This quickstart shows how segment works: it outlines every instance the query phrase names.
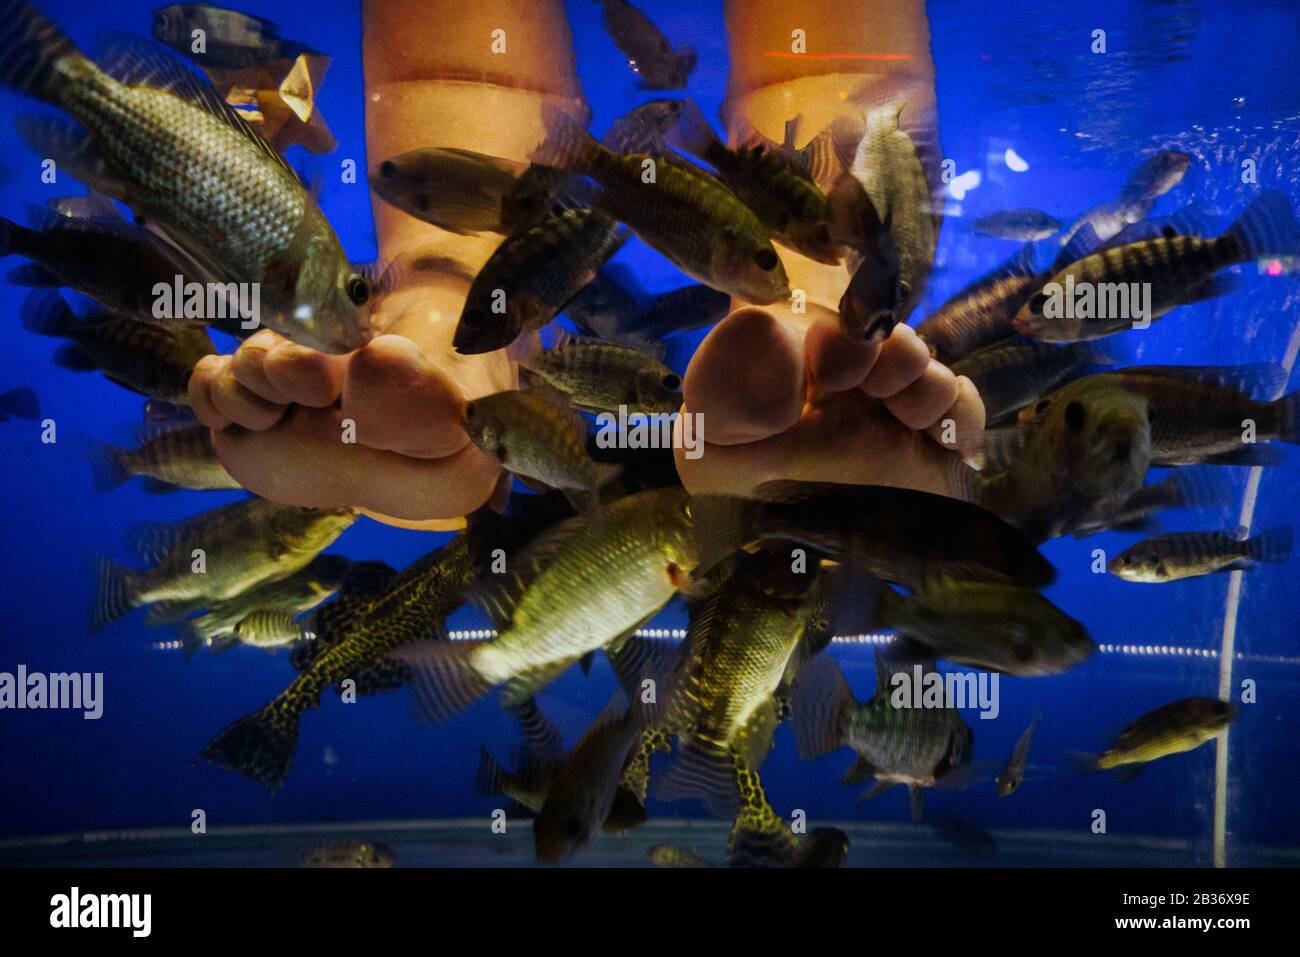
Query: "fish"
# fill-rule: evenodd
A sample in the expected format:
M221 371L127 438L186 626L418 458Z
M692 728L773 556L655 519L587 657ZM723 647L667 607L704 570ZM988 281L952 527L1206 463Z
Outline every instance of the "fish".
M15 418L19 419L34 420L40 417L40 406L35 391L27 387L17 387L0 394L0 423Z
M1257 400L1252 395L1276 395L1286 383L1286 371L1273 363L1233 366L1136 366L1084 377L1060 389L1020 413L1023 422L1037 422L1062 403L1071 401L1078 393L1120 389L1144 398L1149 408L1151 464L1160 467L1202 464L1272 465L1280 461L1281 452L1266 443L1275 440L1296 444L1300 439L1300 390L1275 399Z
M587 453L587 429L585 421L568 405L562 394L542 384L526 390L510 390L472 400L465 407L465 430L476 446L499 460L503 467L522 478L564 492L579 513L593 515L600 510L599 488L619 471L618 467L596 462Z
M244 642L260 646L255 635L240 627L253 615L274 614L291 619L318 606L339 591L350 563L343 555L321 554L294 574L252 587L228 599L213 603L199 616L177 623L177 634L184 657L188 660L200 649L207 648L217 655ZM176 617L176 611L165 606L154 606L147 619L148 624L162 624ZM296 637L315 632L300 627Z
M1146 539L1126 549L1108 563L1107 568L1110 573L1130 582L1156 583L1181 580L1219 572L1252 569L1262 562L1283 563L1289 560L1292 548L1292 529L1290 524L1274 528L1250 538L1244 528L1230 534L1219 532L1188 532L1167 534Z
M937 240L933 201L925 171L912 139L899 125L901 109L895 106L887 106L865 112L865 130L853 158L851 173L863 186L882 222L887 222L898 252L902 304L897 318L904 321L919 302L933 264Z
M668 336L708 326L720 321L730 310L731 296L702 284L693 284L655 295L645 293L627 268L611 264L599 271L596 278L567 304L564 311L581 332L634 348L663 359L667 348L659 341Z
M354 509L318 509L287 506L252 497L200 513L183 521L146 524L135 529L131 536L133 549L150 566L142 570L125 567L101 558L98 563L98 593L91 630L97 630L139 607L156 603L201 602L198 607L235 597L253 586L289 576L309 563L357 519ZM201 574L196 572L196 562L203 561Z
M671 681L662 726L678 736L679 753L675 762L652 782L653 794L661 800L701 799L719 816L737 815L745 808L745 775L756 773L770 749L777 719L773 696L806 629L819 566L812 564L806 572L794 572L789 557L777 552L738 556L734 572L694 616Z
M202 358L216 352L206 331L200 326L160 326L96 308L79 317L55 289L34 290L25 298L20 310L23 328L35 334L69 340L54 355L55 364L70 371L99 371L112 382L147 397L180 406L188 406L188 384L194 365Z
M500 575L483 576L471 597L492 616L498 635L489 641L426 642L397 651L396 657L413 669L420 712L433 721L447 720L496 686L506 684L502 702L509 708L527 699L583 657L641 625L689 583L696 562L688 494L678 486L638 492L606 505L602 522L589 522L584 515L574 516L542 532Z
M1030 723L1018 739L1012 753L1002 771L995 779L995 783L999 797L1008 797L1017 790L1023 780L1027 764L1028 756L1033 737L1042 717L1042 710L1038 707Z
M728 843L727 863L731 866L781 866L801 868L832 868L841 866L847 854L849 843L847 836L837 828L827 827L814 828L801 844L793 837L789 840L782 839L767 847L759 846L750 836L752 827L734 828ZM656 866L666 868L705 868L716 866L693 851L669 845L655 845L647 850L647 855ZM790 833L773 811L770 819L765 819L769 827L780 828L784 835Z
M1226 484L1213 478L1205 469L1181 468L1158 482L1144 485L1135 492L1114 512L1092 525L1083 525L1073 530L1074 537L1083 537L1106 528L1123 531L1151 531L1159 528L1159 521L1153 516L1162 509L1227 507L1230 500L1230 490Z
M959 291L916 327L917 333L929 347L934 358L948 366L978 350L1004 341L1017 333L1012 321L1021 306L1042 284L1027 246L1022 252L992 272Z
M1177 151L1165 150L1154 155L1132 174L1116 200L1109 201L1092 208L1077 220L1060 237L1060 245L1067 246L1082 229L1091 228L1100 241L1109 240L1128 226L1143 220L1151 211L1155 199L1167 192L1181 181L1190 165L1191 156Z
M399 574L381 562L359 562L349 569L337 598L315 611L310 623L318 639L298 645L293 662L300 672L288 686L267 705L231 723L204 746L198 757L266 786L273 794L282 786L293 762L302 714L319 705L322 693L348 679L360 696L394 690L410 679L409 669L391 654L405 645L425 641L442 630L445 618L462 605L473 580L488 567L495 536L472 522L465 532L411 564ZM451 648L460 642L443 642Z
M528 168L528 164L460 149L444 148L415 149L382 161L370 172L369 181L374 192L386 202L416 218L460 235L494 232L509 233L510 229L504 224L503 203Z
M154 11L151 32L153 38L205 67L223 69L241 69L284 58L292 59L309 49L301 44L282 39L274 22L227 8L203 4L172 4ZM195 50L194 30L203 31L203 50Z
M83 218L42 211L40 228L30 229L0 217L0 256L19 255L31 260L32 264L9 273L10 281L20 285L44 287L66 287L94 299L111 312L153 324L167 324L167 319L155 316L156 285L160 283L172 289L178 275L188 283L187 266L172 248L149 230L118 217Z
M1300 229L1288 200L1277 190L1264 191L1221 236L1211 238L1174 234L1095 252L1053 272L1022 304L1013 321L1017 332L1048 343L1090 340L1134 328L1135 322L1156 320L1184 302L1218 292L1213 285L1215 274L1224 268L1266 256L1290 255L1300 248ZM1139 307L1133 299L1143 299L1131 290L1145 289L1145 306Z
M1076 766L1085 773L1121 768L1121 780L1131 780L1151 762L1171 755L1190 751L1217 737L1235 717L1236 709L1232 703L1205 697L1189 697L1164 705L1146 713L1125 727L1106 751L1099 755L1077 754L1073 756Z
M235 625L233 634L241 643L260 648L273 653L274 649L292 645L298 641L314 640L315 634L291 614L273 610L259 609L248 614Z
M538 860L548 863L559 863L589 844L596 832L606 828L620 794L621 771L632 749L640 743L642 729L647 720L646 707L637 700L629 702L620 690L584 735L556 773L534 822L535 849Z
M532 156L535 162L589 176L602 188L594 208L621 222L694 279L756 305L769 305L790 295L785 269L761 221L734 193L707 172L683 160L637 152L619 153L602 146L558 108L546 107L543 118L549 135Z
M497 248L473 281L453 338L453 346L460 355L480 354L507 347L521 335L537 331L552 320L565 304L595 277L597 271L623 242L616 222L591 209L569 209L550 216L537 225L511 236Z
M705 161L717 171L722 180L757 216L776 239L816 261L837 266L842 259L832 237L832 212L829 199L807 174L782 159L781 155L760 144L738 148L727 147L719 138L694 101L687 99L679 120L668 134L669 143Z
M670 845L654 845L647 850L647 856L656 866L664 868L706 868L710 866L709 862L705 859L691 851Z
M891 702L894 666L878 652L876 656L876 690L869 702L857 702L838 664L827 654L815 656L796 683L791 706L799 758L809 762L848 745L858 756L842 778L842 783L856 785L874 779L874 784L858 800L873 798L900 784L907 786L913 822L921 820L924 789L940 786L948 776L971 764L974 734L954 707L931 708L897 707Z
M302 866L310 868L391 868L395 862L395 855L386 845L372 842L353 842L345 840L337 840L318 846L304 853L302 860Z
M563 394L574 407L586 412L618 414L621 407L626 413L666 414L679 412L682 401L682 382L679 376L653 356L623 345L561 332L550 349L542 349L535 340L530 340L517 356L520 365Z
M1149 398L1119 382L1104 379L1104 375L1080 378L1053 395L1059 397L1050 402L1033 428L1012 430L1024 442L1007 467L993 474L985 467L977 495L977 502L1037 541L1095 524L1102 517L1115 513L1140 488L1154 456Z
M755 499L726 496L697 496L692 505L703 572L740 548L755 541L785 541L800 544L884 579L913 589L935 575L1010 582L1037 587L1050 583L1056 572L1026 537L985 508L945 496L894 487L815 482L779 481L759 485Z
M43 117L20 123L20 132L40 156L55 158L59 166L94 189L125 203L222 283L259 283L261 324L305 346L328 352L348 352L365 344L372 335L364 307L371 294L370 281L352 269L332 228L294 171L205 80L154 45L122 44L96 65L36 9L21 0L4 0L1 16L11 26L0 42L0 84L63 109L79 126Z
M648 90L670 90L683 88L695 66L696 54L691 45L674 46L642 11L625 0L596 0L603 5L603 27L617 47L627 58L629 66L641 79L641 88Z
M1032 589L1003 583L935 580L909 598L885 588L881 596L879 623L920 644L936 656L952 662L1021 677L1059 674L1079 665L1097 650L1085 627Z
M864 244L860 260L838 305L839 327L844 334L855 341L879 343L889 336L897 322L903 299L898 251L888 224L882 224L881 228L869 231L871 239Z
M146 438L137 449L124 449L105 443L92 445L93 487L99 493L122 486L133 477L146 477L146 490L152 492L170 492L180 489L205 490L238 489L242 487L222 466L212 446L211 430L199 423L172 428L165 428L146 433Z
M1001 211L976 219L973 223L973 229L976 234L997 238L1027 242L1032 242L1053 236L1061 230L1062 224L1056 219L1041 211L1033 209L1010 209Z
M1080 344L1058 346L1010 339L988 346L966 355L952 364L951 369L957 376L967 376L975 386L985 407L986 421L991 424L998 423L1037 401L1087 366L1114 364L1109 355L1094 347Z
M939 835L955 847L961 854L971 857L990 857L996 855L999 846L992 835L983 828L966 818L946 816L928 818L927 824Z

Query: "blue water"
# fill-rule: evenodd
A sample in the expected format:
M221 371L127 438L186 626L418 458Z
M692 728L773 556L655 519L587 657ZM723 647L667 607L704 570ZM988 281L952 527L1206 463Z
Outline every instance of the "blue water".
M168 637L131 619L87 639L94 554L126 560L122 532L136 521L180 518L238 496L217 492L149 496L134 485L101 496L92 491L81 439L118 439L139 417L140 399L95 376L58 370L49 360L58 343L20 331L16 315L23 291L7 286L2 301L11 329L0 352L0 389L31 385L58 431L56 444L42 444L37 423L0 423L0 575L3 621L0 670L104 672L105 716L86 722L77 712L0 712L0 837L103 829L188 826L194 809L204 809L210 826L384 819L483 818L501 803L470 790L481 742L506 759L516 739L515 723L490 699L445 726L417 725L407 691L343 704L331 694L304 718L294 767L279 794L194 758L205 742L230 721L268 702L294 676L286 658L247 648L186 662L150 644ZM1300 55L1300 12L1293 3L1096 3L1088 6L1019 1L929 4L943 155L983 177L945 224L925 311L1014 253L1014 244L972 235L970 218L1010 206L1038 207L1064 221L1115 195L1132 169L1156 148L1181 148L1196 157L1185 182L1158 202L1157 216L1193 202L1224 225L1261 189L1275 187L1300 202L1300 93L1293 76ZM1043 550L1061 574L1046 594L1105 646L1144 645L1204 650L1207 655L1104 652L1065 676L1002 680L1002 715L987 722L968 712L978 760L1001 764L1037 705L1044 709L1027 779L1017 795L1000 801L991 786L927 794L927 813L964 816L989 829L1028 829L1041 862L1054 861L1053 832L1086 836L1094 809L1106 809L1110 834L1096 838L1103 863L1109 838L1176 838L1184 864L1211 861L1215 744L1155 764L1132 784L1066 773L1065 752L1102 750L1116 730L1147 709L1188 695L1217 695L1227 576L1142 587L1089 571L1094 547L1113 555L1131 536L1049 541ZM1242 705L1231 733L1226 801L1228 863L1258 863L1264 849L1300 845L1300 773L1296 561L1246 575L1236 634L1235 697L1247 678L1257 685L1258 703ZM374 259L376 248L366 187L338 182L337 162L352 157L360 169L383 158L365 155L359 6L342 0L320 0L309 7L266 0L248 10L280 22L284 34L334 56L318 103L340 145L333 156L290 155L323 174L320 202L353 260ZM1294 283L1245 273L1242 290L1224 300L1182 309L1144 334L1110 339L1120 357L1151 363L1223 364L1282 360L1300 315ZM782 726L762 774L770 801L782 815L801 807L815 821L906 822L909 813L902 788L866 805L837 779L850 760L847 749L809 765L798 760L789 726ZM597 4L567 3L580 74L597 131L646 98L599 24ZM643 2L666 33L700 52L689 92L711 117L723 102L729 65L721 3ZM13 136L11 118L31 105L4 93L0 153L11 174L0 192L0 214L22 220L27 205L79 191L73 183L41 184L38 161ZM588 679L572 672L545 691L540 703L570 741L576 740L615 686L603 659ZM105 28L147 33L153 3L131 0L108 4L49 0L42 9L84 46ZM401 567L446 539L361 520L330 550ZM1257 529L1294 519L1300 453L1290 448L1286 464L1263 475L1254 522ZM653 290L683 281L663 259L634 241L621 255ZM833 648L860 700L874 685L869 647ZM1236 502L1224 514L1173 513L1168 528L1237 524ZM695 806L650 802L652 818L700 814ZM1090 54L1090 32L1107 29L1109 53ZM1256 160L1258 185L1241 183L1243 159ZM1002 158L1011 147L1030 167L1012 173ZM465 611L452 624L480 628L483 620ZM685 627L681 617L665 616L655 627ZM1226 471L1240 494L1247 471Z

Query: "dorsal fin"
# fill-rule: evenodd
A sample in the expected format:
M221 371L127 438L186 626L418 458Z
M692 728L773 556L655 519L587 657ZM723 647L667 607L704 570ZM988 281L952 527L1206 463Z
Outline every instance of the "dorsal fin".
M537 576L573 539L588 527L585 516L573 516L549 528L508 561L509 572L501 574L485 574L468 590L467 599L486 613L498 630L503 630L508 626L522 594Z
M1051 265L1050 272L1054 274L1095 252L1101 245L1101 241L1091 223L1086 223L1077 230L1063 248Z
M1278 363L1255 363L1227 366L1135 366L1119 370L1122 375L1145 374L1189 379L1238 390L1252 397L1272 398L1284 387L1288 377L1286 369Z
M152 41L116 32L104 34L102 52L96 59L97 65L120 83L135 86L144 85L163 89L201 109L243 135L277 163L283 171L297 180L297 174L287 162L237 111L227 103L207 80L194 72L167 49Z

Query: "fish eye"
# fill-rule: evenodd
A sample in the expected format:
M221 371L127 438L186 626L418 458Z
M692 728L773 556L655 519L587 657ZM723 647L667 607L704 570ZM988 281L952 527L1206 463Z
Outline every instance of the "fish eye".
M363 305L370 299L371 293L370 283L365 277L359 274L353 274L348 280L346 286L346 292L351 302L355 305Z
M1031 298L1028 303L1029 310L1035 314L1041 314L1044 306L1048 298L1047 294L1040 292Z
M397 171L395 164L391 161L384 161L380 164L379 171L382 178L390 178L396 175Z
M661 386L666 390L672 392L680 392L682 383L680 377L673 373L671 373L662 377L660 381Z
M467 421L474 421L478 414L478 408L476 403L472 402L467 404L465 411L465 416Z
M1069 403L1065 410L1065 423L1068 430L1075 433L1081 432L1084 427L1086 419L1086 412L1084 406L1076 400Z
M762 271L770 271L778 265L779 259L775 251L770 248L764 248L757 251L754 256L754 262Z
M864 338L868 340L873 339L878 333L883 339L888 337L896 323L894 315L891 311L880 311L876 316L865 331Z

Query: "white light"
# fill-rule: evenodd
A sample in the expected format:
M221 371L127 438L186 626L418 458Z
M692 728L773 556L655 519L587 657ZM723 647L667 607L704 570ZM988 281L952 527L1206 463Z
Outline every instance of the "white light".
M1005 151L1004 158L1005 162L1008 168L1015 172L1026 172L1029 168L1029 164L1016 153L1014 149L1009 148Z
M980 173L975 170L970 170L954 178L948 185L948 194L957 201L963 200L967 192L979 186L982 178Z

